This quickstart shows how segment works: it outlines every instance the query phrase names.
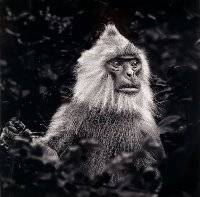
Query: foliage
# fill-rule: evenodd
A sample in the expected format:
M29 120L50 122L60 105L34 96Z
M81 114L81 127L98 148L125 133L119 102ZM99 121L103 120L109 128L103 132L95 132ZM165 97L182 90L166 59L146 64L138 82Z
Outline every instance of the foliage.
M76 145L70 147L68 151L62 159L63 160L56 160L45 155L45 146L38 143L32 143L31 133L20 121L12 120L4 129L14 130L15 129L19 131L19 135L10 138L10 142L2 141L0 149L0 156L2 160L4 156L6 161L1 163L0 168L3 194L16 194L20 191L20 196L25 195L33 196L37 194L47 196L51 194L62 196L66 195L71 196L126 196L126 193L133 194L140 196L140 195L151 196L159 192L161 185L161 178L158 170L158 166L155 164L147 168L138 170L133 165L134 161L140 157L144 157L146 151L159 148L152 139L148 139L145 143L146 149L145 147L140 151L119 156L112 161L105 172L100 175L93 177L83 175L80 170L80 162L87 159L86 154L87 150L93 148L98 144L93 140L82 140ZM117 189L113 186L109 186L108 183L110 180L110 172L117 169L119 171L127 170L128 176L123 181L117 185Z
M58 1L50 0L5 0L0 2L1 8L1 37L0 41L1 53L0 63L1 67L1 98L2 129L13 115L23 121L32 132L43 134L46 130L50 118L62 101L70 101L75 77L73 71L76 61L82 51L90 47L108 21L113 21L123 34L139 46L145 48L148 56L153 73L151 84L154 90L158 111L157 121L162 131L162 138L168 158L163 162L161 170L163 177L163 185L159 195L164 196L176 195L183 196L198 195L199 187L199 144L200 136L198 132L199 122L200 91L199 84L199 63L200 59L199 22L200 14L198 8L198 1L176 0L151 1L111 0L62 0ZM134 196L125 189L121 195L121 188L117 191L112 188L108 189L96 188L94 182L101 182L97 185L103 185L102 180L107 179L107 174L94 180L90 180L89 177L82 177L87 184L82 186L74 184L77 168L73 166L72 174L58 175L63 169L61 163L59 169L55 168L56 164L51 161L43 161L42 147L31 147L28 139L19 138L15 147L10 151L1 145L0 159L6 161L0 163L1 173L5 187L11 186L17 192L24 190L46 192L45 188L52 189L56 192L62 192L64 187L68 188L63 193L74 192L79 196L99 195L110 196ZM77 145L69 155L69 160L74 152L79 155L82 151L82 145ZM148 195L136 192L135 196ZM24 168L32 163L36 165ZM70 160L69 165L75 162ZM60 187L61 182L64 186ZM72 187L73 191L68 190Z

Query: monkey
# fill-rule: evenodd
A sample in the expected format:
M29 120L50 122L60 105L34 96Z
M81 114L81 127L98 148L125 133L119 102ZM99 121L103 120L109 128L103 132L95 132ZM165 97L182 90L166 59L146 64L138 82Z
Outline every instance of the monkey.
M112 158L124 152L133 152L142 149L142 145L146 136L150 136L158 143L164 155L164 150L160 139L159 130L154 118L154 113L156 109L152 90L150 86L150 80L151 74L149 64L144 51L137 47L118 31L114 24L108 24L95 43L91 48L83 52L75 65L76 81L71 102L62 104L53 116L45 136L36 140L44 144L56 153L60 159L62 158L70 146L78 139L94 139L98 142L99 147L89 153L87 159L81 166L83 173L90 176L94 176L103 173ZM147 157L135 163L138 167L147 166L156 161L156 158L150 154Z

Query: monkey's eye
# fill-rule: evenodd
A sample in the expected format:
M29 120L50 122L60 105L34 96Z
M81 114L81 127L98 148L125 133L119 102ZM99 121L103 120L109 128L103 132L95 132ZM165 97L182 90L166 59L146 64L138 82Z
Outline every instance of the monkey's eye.
M112 67L117 68L118 69L121 65L119 61L117 60L113 60L112 63Z
M133 58L135 59L131 60L131 63L133 67L137 67L137 66L140 62L141 61L137 58Z

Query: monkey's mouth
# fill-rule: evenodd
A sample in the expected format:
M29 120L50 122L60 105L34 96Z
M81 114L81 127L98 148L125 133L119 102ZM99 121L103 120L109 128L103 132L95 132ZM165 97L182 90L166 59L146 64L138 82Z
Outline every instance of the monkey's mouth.
M120 87L118 91L121 92L129 94L135 94L139 93L140 89L140 86L131 85L128 85Z

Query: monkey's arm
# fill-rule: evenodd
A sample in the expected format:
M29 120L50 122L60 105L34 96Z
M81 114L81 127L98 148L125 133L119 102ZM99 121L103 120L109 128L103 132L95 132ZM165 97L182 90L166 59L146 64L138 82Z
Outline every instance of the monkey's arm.
M142 132L143 138L144 140L143 145L143 149L147 151L157 162L159 162L164 158L166 157L166 154L161 141L160 136L160 131L156 124L152 124L151 127L149 125L146 129L146 130Z
M140 167L146 167L150 166L155 163L160 163L165 156L165 152L160 138L160 133L159 129L154 121L149 122L148 121L144 121L140 122L140 124L143 127L139 129L138 136L137 136L139 144L138 143L138 147L140 147L140 150L145 154L140 156L137 160L136 165Z
M14 120L13 121L9 121L8 125L4 128L0 137L0 140L9 147L13 145L15 140L15 137L19 136L31 138L32 143L33 147L35 144L39 144L44 147L45 153L46 154L50 156L57 156L57 154L60 158L68 148L73 142L79 129L81 122L82 124L82 118L85 116L83 115L80 116L81 111L84 115L83 109L84 111L84 108L82 108L72 102L69 104L65 104L60 107L53 117L48 130L45 136L43 137L36 137L38 138L33 137L32 132L28 129L25 126L22 122Z
M20 140L20 137L30 143L30 144L33 148L39 144L42 148L43 152L44 150L43 154L48 157L49 160L57 160L58 158L56 151L55 151L49 147L44 144L39 142L38 137L37 139L35 135L33 135L34 133L29 130L23 123L15 118L13 118L7 123L6 124L2 131L0 138L0 143L8 148L16 148L14 147L18 144L14 143L18 140Z
M81 120L76 107L75 108L72 102L69 104L65 104L61 106L52 118L49 128L45 136L41 138L37 139L37 142L42 143L46 145L57 152L58 156L61 157L68 148L71 144L72 145L75 140L76 139L78 130L82 121Z

